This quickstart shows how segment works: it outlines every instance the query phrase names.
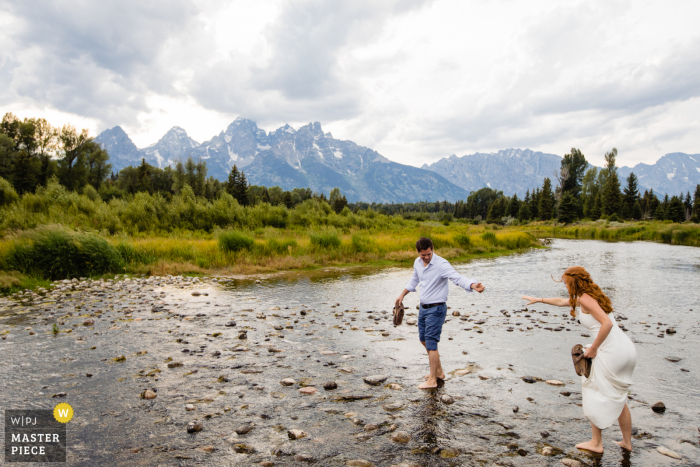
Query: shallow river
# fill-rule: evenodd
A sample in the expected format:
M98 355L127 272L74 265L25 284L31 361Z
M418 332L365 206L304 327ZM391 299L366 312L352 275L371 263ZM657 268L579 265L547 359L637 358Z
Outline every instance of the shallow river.
M392 326L390 308L412 273L409 269L327 271L255 281L196 282L159 279L101 284L59 292L47 298L21 304L4 299L0 301L0 408L52 408L58 402L68 402L76 413L68 425L68 465L93 466L214 465L539 466L560 465L563 458L577 459L585 465L613 466L700 465L700 365L693 352L700 352L700 249L651 243L608 243L596 241L554 240L549 249L455 266L458 271L487 285L484 294L468 293L450 284L449 310L439 349L448 377L443 388L428 392L416 389L429 368L414 325ZM576 343L588 344L584 328L568 318L568 309L537 304L525 311L520 295L565 296L564 285L551 281L571 265L583 265L610 297L622 324L637 347L638 360L628 404L632 412L634 453L624 454L613 441L621 439L617 424L604 431L604 456L592 457L573 446L590 438L590 426L581 413L581 383L573 369L569 350ZM418 294L406 297L408 319L417 317ZM371 374L387 377L376 387L362 380ZM683 457L677 461L658 452L661 445ZM658 415L649 408L657 401L664 401L667 411ZM157 393L153 400L138 397L147 388ZM51 334L53 322L72 333ZM305 437L291 440L289 430L303 430ZM196 422L203 430L188 434L189 422ZM334 380L338 389L326 390L323 385ZM560 380L565 386L551 386L545 380ZM299 390L314 387L318 392L306 395ZM280 382L287 377L295 381L287 387ZM87 317L96 320L94 325L82 325ZM112 361L122 354L127 361Z

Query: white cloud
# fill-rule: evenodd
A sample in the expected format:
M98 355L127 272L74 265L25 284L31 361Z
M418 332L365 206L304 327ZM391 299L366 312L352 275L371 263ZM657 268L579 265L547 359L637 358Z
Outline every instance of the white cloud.
M651 163L667 152L700 152L700 72L699 39L695 23L700 14L698 2L676 2L671 9L666 2L599 1L539 2L437 0L432 2L391 0L342 2L315 0L235 1L224 5L207 0L152 2L60 2L38 9L23 1L0 2L0 40L6 45L0 53L0 111L35 112L35 116L75 117L75 122L97 130L120 124L141 148L153 143L173 125L183 126L198 141L208 140L241 114L269 130L288 122L294 126L318 120L335 136L369 146L393 160L418 166L449 155L520 147L562 154L579 146L593 163L601 164L604 152L616 146L623 164Z

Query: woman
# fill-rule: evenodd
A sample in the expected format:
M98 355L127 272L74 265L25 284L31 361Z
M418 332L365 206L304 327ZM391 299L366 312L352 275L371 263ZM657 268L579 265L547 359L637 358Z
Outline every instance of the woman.
M632 342L617 325L612 313L613 309L610 300L592 280L589 274L583 267L575 266L566 270L562 276L569 293L569 299L559 298L537 298L525 295L521 298L529 301L528 305L540 302L560 307L571 306L571 316L576 316L576 306L582 307L578 317L580 323L590 331L595 341L587 347L584 356L593 359L590 377L582 376L583 413L590 420L592 431L592 440L577 444L577 448L599 453L603 452L601 430L611 426L617 418L624 439L616 444L631 452L631 415L626 402L633 372L636 362L636 351Z

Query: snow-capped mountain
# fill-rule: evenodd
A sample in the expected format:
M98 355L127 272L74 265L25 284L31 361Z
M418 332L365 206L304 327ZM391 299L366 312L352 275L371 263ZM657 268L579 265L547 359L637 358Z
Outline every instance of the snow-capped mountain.
M467 191L475 191L484 187L489 187L502 191L509 196L516 192L522 199L526 191L542 185L544 178L554 179L554 171L560 168L562 157L556 155L533 151L529 149L508 149L493 153L477 153L460 157L453 155L429 165L425 164L422 168L438 173L453 183L463 188Z
M103 148L108 152L112 166L112 170L116 173L124 167L139 164L144 155L131 140L121 127L117 126L116 127L106 130L99 134L94 140L101 144Z
M319 122L310 123L296 130L288 125L267 133L252 120L238 118L223 131L201 145L190 138L182 128L174 127L155 144L139 151L120 126L104 131L96 139L108 151L115 173L129 165L138 165L143 157L153 166L164 167L190 158L206 161L209 174L222 181L226 180L234 163L243 170L251 184L282 187L285 191L297 187L327 193L336 186L352 201L383 202L405 202L467 199L471 191L490 186L509 195L516 193L522 198L526 191L541 186L545 176L555 181L554 173L559 171L562 158L557 155L524 149L509 149L490 154L480 153L458 157L453 155L421 168L398 164L387 159L372 149L360 146L351 141L337 140L329 133L324 133ZM651 188L660 195L693 192L700 181L700 154L671 153L664 156L653 165L639 164L632 168L620 167L619 172L622 185L632 170L639 178L640 191Z
M689 192L692 197L696 187L700 182L700 154L670 153L662 157L653 165L640 163L632 168L622 166L619 170L621 180L625 180L632 171L639 179L639 185L645 189L652 188L656 194L663 194L667 193L671 196Z
M158 142L140 151L146 156L146 161L150 164L162 168L166 166L173 166L179 161L185 161L190 157L194 156L194 151L200 144L189 137L184 129L176 126L168 131Z
M234 163L243 170L251 184L280 187L286 190L294 188L307 188L327 194L337 186L350 201L385 202L412 202L422 200L451 200L466 199L469 193L433 172L392 162L371 149L359 146L351 141L336 140L330 133L324 133L319 122L311 123L296 130L287 124L268 134L249 119L237 118L225 131L198 146L178 127L173 128L157 144L141 150L135 158L132 150L136 148L120 127L105 131L96 138L108 150L115 172L127 165L137 165L144 156L148 163L161 167L173 164L180 160L184 163L188 157L207 162L208 174L222 181L226 180ZM112 142L110 135L115 132L123 134L121 145L113 144L107 148L106 143ZM127 155L132 163L124 164Z
M517 194L522 198L526 191L541 186L545 177L549 177L556 184L554 173L560 171L562 156L538 152L527 149L506 149L493 154L477 153L460 157L453 155L429 165L425 164L422 168L443 175L446 179L468 191L474 191L486 186L502 191L507 195ZM692 197L696 186L700 181L700 155L690 155L682 153L672 153L664 156L652 165L640 163L633 167L619 167L618 171L623 187L631 171L639 178L640 192L652 188L654 192L662 195L666 193L673 195L690 191Z

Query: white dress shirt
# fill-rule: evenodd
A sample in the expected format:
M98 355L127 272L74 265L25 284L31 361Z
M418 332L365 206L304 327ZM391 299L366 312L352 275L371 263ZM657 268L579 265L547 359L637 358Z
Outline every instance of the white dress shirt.
M446 302L448 297L448 279L458 286L469 292L473 291L470 285L478 281L471 280L457 273L447 260L434 253L429 264L426 267L421 257L417 258L414 263L414 269L413 276L406 285L406 289L411 292L415 292L417 286L420 286L419 299L422 304L428 304Z

